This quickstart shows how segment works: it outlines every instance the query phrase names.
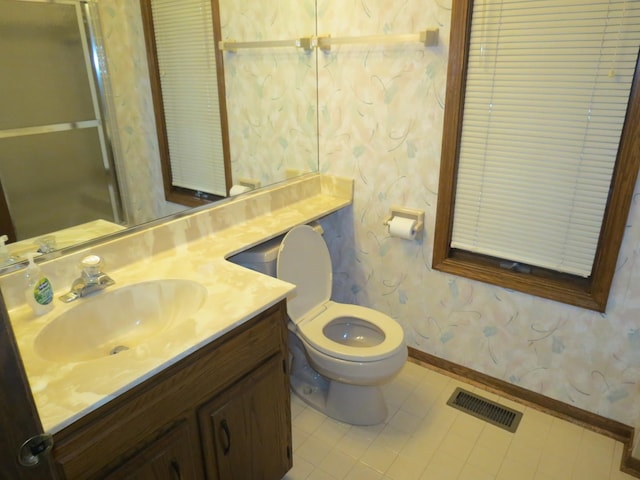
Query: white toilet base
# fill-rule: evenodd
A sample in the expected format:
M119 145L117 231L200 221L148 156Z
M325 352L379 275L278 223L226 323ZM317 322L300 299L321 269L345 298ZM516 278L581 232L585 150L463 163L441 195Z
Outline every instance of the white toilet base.
M381 389L376 386L356 386L328 380L322 376L323 382L316 383L306 382L298 378L291 377L291 387L293 392L307 404L324 414L342 422L352 425L365 426L377 425L385 421L387 416L387 409Z
M387 417L387 407L380 387L376 386L363 386L346 384L336 381L331 381L329 387L326 405L326 414L331 417L349 424L363 426L377 425L385 421Z
M309 405L322 413L335 419L352 425L369 426L385 422L387 415L387 407L380 387L376 385L370 386L352 385L329 379L316 371L309 364L302 345L294 335L290 334L291 369L290 382L292 391Z

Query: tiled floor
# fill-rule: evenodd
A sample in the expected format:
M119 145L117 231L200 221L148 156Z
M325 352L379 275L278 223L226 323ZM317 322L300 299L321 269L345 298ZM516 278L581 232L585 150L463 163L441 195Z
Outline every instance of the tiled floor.
M292 395L294 466L283 480L391 480L407 480L418 479L441 480L457 479L462 480L621 480L634 478L619 471L622 444L609 438L484 391L409 361L400 373L384 390L390 410L385 424L371 427L357 427L344 424L327 417L308 406L296 396ZM513 434L447 406L446 402L453 391L458 386L517 410L525 412L517 432Z

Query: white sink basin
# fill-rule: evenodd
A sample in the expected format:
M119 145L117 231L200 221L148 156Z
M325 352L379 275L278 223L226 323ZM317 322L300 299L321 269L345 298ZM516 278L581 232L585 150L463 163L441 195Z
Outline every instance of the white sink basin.
M73 362L91 360L106 357L133 348L161 332L189 320L202 306L207 296L207 289L199 283L187 280L170 279L145 282L96 293L93 297L77 300L73 307L54 318L36 337L34 347L37 354L46 360L58 362Z

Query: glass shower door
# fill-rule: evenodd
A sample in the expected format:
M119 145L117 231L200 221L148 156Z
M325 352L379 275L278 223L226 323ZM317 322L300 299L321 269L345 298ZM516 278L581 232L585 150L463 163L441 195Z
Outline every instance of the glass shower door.
M115 174L102 119L96 81L99 72L94 71L91 46L88 41L81 2L68 0L40 2L13 0L0 0L0 182L4 197L5 210L0 200L0 235L9 234L12 240L20 240L100 219L120 224L121 208Z

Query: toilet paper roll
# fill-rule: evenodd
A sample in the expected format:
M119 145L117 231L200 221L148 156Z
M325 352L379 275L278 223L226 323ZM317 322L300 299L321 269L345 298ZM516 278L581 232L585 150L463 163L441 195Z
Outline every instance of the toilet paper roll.
M230 190L229 195L232 196L247 192L251 190L251 188L247 186L243 185L238 185L236 184L232 186Z
M389 222L389 232L391 236L405 239L410 240L414 240L416 236L415 226L417 222L415 219L408 218L395 216Z

